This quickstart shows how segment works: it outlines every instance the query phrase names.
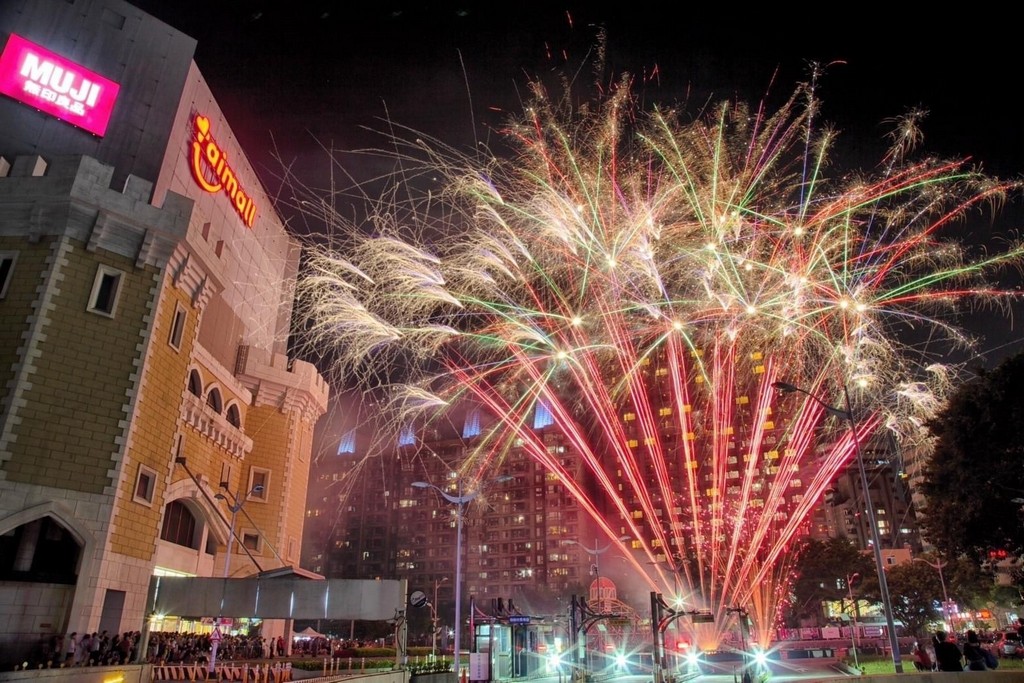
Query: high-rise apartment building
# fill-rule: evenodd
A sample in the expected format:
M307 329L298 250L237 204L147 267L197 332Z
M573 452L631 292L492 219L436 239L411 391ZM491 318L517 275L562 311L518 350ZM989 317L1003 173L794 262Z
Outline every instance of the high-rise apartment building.
M193 58L195 40L120 0L10 0L0 4L0 519L0 651L15 659L49 633L141 630L147 615L146 595L153 574L238 577L299 564L313 428L326 406L328 388L314 366L288 357L292 301L300 247L289 235ZM165 629L199 627L176 620L153 625ZM225 554L232 528L234 553Z
M786 402L775 403L767 419L757 418L753 391L738 383L732 403L732 422L721 430L714 457L698 432L682 433L670 402L654 409L660 447L677 454L659 474L652 459L643 458L645 440L635 409L624 403L619 415L623 445L636 456L637 486L609 448L600 466L612 479L601 487L560 430L545 419L542 405L533 409L533 427L547 450L590 495L590 501L614 533L598 530L588 510L524 446L512 446L483 471L465 470L466 457L483 443L494 418L479 410L465 409L446 430L433 425L405 430L373 454L365 451L371 434L335 436L313 469L310 514L307 565L326 575L359 578L398 576L431 597L437 587L440 603L450 609L456 565L456 507L432 489L412 487L412 482L427 482L458 498L467 484L483 487L480 496L466 505L461 563L464 601L471 595L487 610L498 597L547 615L565 608L572 595L588 596L590 583L599 575L616 583L619 596L645 614L653 586L669 593L680 576L669 567L686 559L671 539L682 538L693 548L693 529L678 525L661 545L655 529L680 516L691 490L702 502L747 500L752 517L769 505L773 511L763 522L768 544L807 511L792 537L844 537L868 551L871 537L855 457L842 467L808 510L804 498L814 481L828 445L824 443L798 463L786 460L791 417ZM871 501L876 510L883 551L918 545L908 492L891 449L873 443L864 447ZM669 376L654 366L649 370L655 395ZM656 584L641 577L625 556L634 555ZM641 495L648 495L656 514L651 519L642 513ZM760 482L744 491L742 482L756 466ZM668 496L655 484L662 475L673 484ZM683 458L684 440L695 455L693 468ZM689 420L701 422L696 393ZM758 430L760 451L752 455L751 437ZM619 499L611 501L609 485Z

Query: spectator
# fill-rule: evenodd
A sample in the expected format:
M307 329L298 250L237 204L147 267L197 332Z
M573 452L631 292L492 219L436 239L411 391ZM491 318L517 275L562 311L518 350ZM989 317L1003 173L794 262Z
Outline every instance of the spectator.
M918 671L932 671L934 667L932 660L928 653L926 648L919 642L915 642L913 648L914 661L915 669Z
M962 658L962 654L958 646L954 643L948 641L946 632L942 631L937 631L934 636L933 642L935 657L939 671L963 671Z
M973 671L981 671L986 670L984 655L978 635L975 630L968 630L966 636L966 642L963 649L963 655L967 662L967 669Z
M88 633L84 633L78 642L78 646L76 653L75 666L88 666L91 648L92 636Z
M79 646L79 638L77 632L73 632L65 638L64 647L66 654L64 662L64 666L74 666L77 662L77 654Z
M100 653L103 646L103 642L100 636L97 632L92 632L89 644L88 665L93 666L100 664Z

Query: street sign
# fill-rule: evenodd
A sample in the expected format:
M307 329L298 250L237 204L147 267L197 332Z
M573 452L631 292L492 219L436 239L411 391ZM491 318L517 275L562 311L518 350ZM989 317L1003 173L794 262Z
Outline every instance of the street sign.
M510 615L508 618L508 624L530 624L530 617L526 615Z
M221 632L218 625L214 629L210 637L212 642L217 642L221 641L222 637Z

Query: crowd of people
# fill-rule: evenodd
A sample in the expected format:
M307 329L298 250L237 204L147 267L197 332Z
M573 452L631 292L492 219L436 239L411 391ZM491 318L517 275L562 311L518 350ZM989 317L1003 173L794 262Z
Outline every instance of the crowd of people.
M136 647L141 635L138 631L112 634L105 630L101 632L85 633L81 634L74 632L64 635L55 635L46 640L42 645L41 661L49 662L52 666L62 666L66 667L79 666L118 665L134 661L136 654Z
M80 634L75 632L42 638L32 660L34 666L39 665L49 668L68 667L117 666L137 661L139 642L143 635L138 631L111 634L104 631ZM271 659L289 656L334 657L352 656L354 649L374 644L360 641L333 639L322 636L298 639L289 644L283 636L266 638L257 634L249 635L224 633L219 641L217 661L234 661ZM211 635L182 632L151 632L142 660L154 664L192 664L208 662L211 656L212 644Z
M956 643L950 635L940 630L933 635L930 646L917 642L913 648L914 666L919 671L983 671L998 668L998 655L993 646L991 639L984 639L974 630L967 630L962 647Z

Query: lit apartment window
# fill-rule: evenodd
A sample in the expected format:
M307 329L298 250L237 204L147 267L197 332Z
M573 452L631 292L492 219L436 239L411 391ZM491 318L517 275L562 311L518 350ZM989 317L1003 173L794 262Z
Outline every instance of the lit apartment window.
M9 284L12 278L16 256L16 252L0 252L0 300L6 296Z
M124 276L124 272L99 264L89 299L88 311L111 317L114 317Z

